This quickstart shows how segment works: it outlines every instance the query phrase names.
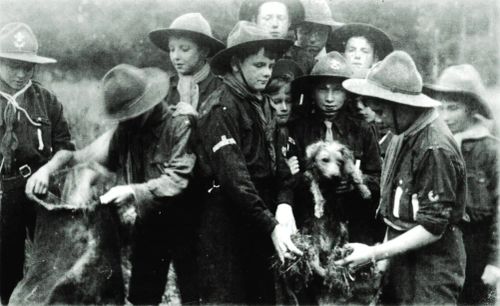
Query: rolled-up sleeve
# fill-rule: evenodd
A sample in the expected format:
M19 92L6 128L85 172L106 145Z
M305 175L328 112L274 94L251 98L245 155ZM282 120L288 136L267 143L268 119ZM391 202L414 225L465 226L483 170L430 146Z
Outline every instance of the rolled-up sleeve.
M146 204L161 198L172 197L180 194L187 186L195 164L196 158L189 145L192 130L190 120L185 116L178 116L167 120L172 120L170 128L165 129L166 132L162 133L161 137L165 137L164 141L171 144L171 152L164 152L168 159L162 162L156 164L161 174L159 177L148 180L144 183L132 185L137 202Z
M419 208L416 217L416 222L421 225L431 233L438 236L442 234L451 220L452 212L455 209L459 209L457 202L458 178L461 174L457 170L453 161L453 157L443 149L438 147L432 147L427 150L419 164L419 171L415 179L415 190L418 198Z

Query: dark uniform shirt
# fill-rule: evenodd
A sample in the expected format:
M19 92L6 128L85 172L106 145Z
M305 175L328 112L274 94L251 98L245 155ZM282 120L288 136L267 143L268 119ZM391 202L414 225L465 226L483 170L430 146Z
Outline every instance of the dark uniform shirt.
M33 171L37 169L44 164L52 157L54 153L62 149L69 150L74 150L74 145L71 141L71 137L67 121L63 115L63 106L58 100L56 96L43 87L38 82L33 81L32 86L29 87L24 94L24 98L18 102L21 107L25 109L33 120L42 124L39 128L41 133L41 143L38 134L37 127L31 124L26 117L26 116L18 111L18 119L14 125L14 131L18 140L18 148L14 151L13 168L14 170L26 164L30 166ZM5 132L5 123L0 119L0 140ZM5 109L6 99L0 96L1 105L0 112L3 117L3 110Z
M378 197L380 180L381 165L379 149L376 137L371 128L366 123L352 118L342 112L332 121L332 129L333 139L347 146L353 153L355 159L360 161L360 168L365 176L365 182L372 193L373 197ZM309 118L302 118L293 123L291 130L292 137L296 141L299 153L300 168L305 170L305 151L308 145L321 140L325 140L326 131L326 127L323 119L318 116L312 116Z
M228 85L224 84L205 102L205 108L202 109L198 127L203 153L207 159L199 161L210 167L205 167L205 172L212 172L207 175L216 179L221 186L222 191L237 208L240 213L254 228L267 233L271 233L277 223L269 209L270 201L263 198L269 198L270 192L265 192L274 179L272 158L269 153L264 128L260 122L258 113L250 103L239 98Z
M423 226L430 232L436 235L441 235L449 224L458 224L464 215L466 199L466 178L464 161L449 130L443 121L438 118L419 132L405 139L396 161L394 171L395 175L392 182L392 189L381 195L380 210L381 214L391 226L401 230L407 230L419 224Z

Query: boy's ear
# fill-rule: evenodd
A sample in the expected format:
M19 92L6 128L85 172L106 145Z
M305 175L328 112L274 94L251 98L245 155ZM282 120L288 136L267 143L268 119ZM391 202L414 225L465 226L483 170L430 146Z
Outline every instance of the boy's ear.
M232 56L230 60L230 67L231 65L232 72L238 72L239 70L238 59L234 56Z

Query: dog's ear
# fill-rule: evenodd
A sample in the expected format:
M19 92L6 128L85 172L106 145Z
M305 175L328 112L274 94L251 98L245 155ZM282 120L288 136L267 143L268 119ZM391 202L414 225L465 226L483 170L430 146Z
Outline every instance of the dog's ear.
M342 146L340 150L340 151L342 155L343 163L343 173L345 174L349 174L353 173L355 165L354 164L354 156L352 151L347 147L343 145Z
M354 160L354 156L353 153L347 146L343 145L342 146L340 150L340 151L344 160L345 161L349 160L353 161Z
M318 154L319 150L323 147L325 143L323 141L319 141L309 145L306 149L306 159L308 163L311 159L314 159L317 154Z
M312 169L315 162L315 158L321 149L325 145L324 141L319 141L307 146L306 151L306 169Z

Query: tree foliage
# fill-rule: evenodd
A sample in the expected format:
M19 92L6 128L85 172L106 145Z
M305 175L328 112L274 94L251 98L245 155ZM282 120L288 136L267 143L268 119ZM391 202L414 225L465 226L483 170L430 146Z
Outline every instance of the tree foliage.
M124 62L140 66L157 66L170 71L168 56L149 41L147 33L156 28L168 27L175 17L188 12L201 12L211 24L216 37L224 40L236 21L241 0L66 0L0 0L0 19L2 24L13 21L20 21L29 23L39 38L42 54L57 58L59 62L55 67L50 67L50 73L57 78L66 78L71 75L100 77L112 66ZM396 0L329 0L335 19L342 22L363 22L372 24L386 31L394 41L395 48L405 50L413 56L426 81L431 81L448 65L468 62L476 66L488 84L496 83L498 76L498 7L494 0L439 0L400 1Z

